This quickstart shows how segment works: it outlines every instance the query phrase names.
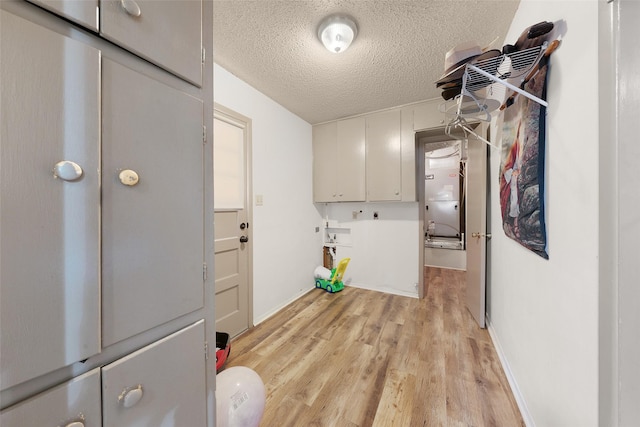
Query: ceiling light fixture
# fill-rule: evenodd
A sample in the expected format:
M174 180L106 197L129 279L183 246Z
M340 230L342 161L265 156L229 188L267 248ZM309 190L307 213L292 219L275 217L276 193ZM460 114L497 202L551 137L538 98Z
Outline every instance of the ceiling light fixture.
M324 19L320 24L318 30L318 37L326 48L333 53L340 53L346 50L354 40L357 34L357 28L356 24L352 18L342 15L333 15Z

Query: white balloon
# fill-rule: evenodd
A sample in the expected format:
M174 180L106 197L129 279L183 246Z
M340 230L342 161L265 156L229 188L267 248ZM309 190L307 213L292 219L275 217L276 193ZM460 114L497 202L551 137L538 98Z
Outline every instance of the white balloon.
M242 366L236 366L224 370L216 375L216 427L258 427L263 415L266 396L264 384L259 375L250 368Z

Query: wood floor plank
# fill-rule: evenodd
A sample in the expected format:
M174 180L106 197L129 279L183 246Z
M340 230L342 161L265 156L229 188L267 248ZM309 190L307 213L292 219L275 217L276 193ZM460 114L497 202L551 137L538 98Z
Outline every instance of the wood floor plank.
M483 426L510 427L524 425L487 331L478 328L464 304L465 272L426 267L425 272L425 299L417 299L381 293L347 286L341 293L329 294L316 288L251 330L232 340L232 353L226 367L247 366L255 370L265 382L267 400L261 427L282 426L326 426L348 427L393 426Z

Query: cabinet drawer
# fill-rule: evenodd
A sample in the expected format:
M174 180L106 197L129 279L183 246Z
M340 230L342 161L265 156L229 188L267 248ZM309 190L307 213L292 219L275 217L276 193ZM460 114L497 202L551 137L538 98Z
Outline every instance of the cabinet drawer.
M1 427L49 426L100 427L102 423L101 410L100 369L95 369L76 378L7 409L0 414L0 423Z
M0 300L1 327L0 336L0 384L5 389L86 358L99 352L99 114L99 51L32 23L5 11L0 11L0 50L2 54L0 92L2 154L0 160L0 180L2 184L2 201L0 208L1 243L0 278L2 293ZM54 177L54 165L62 161L73 161L83 174L75 179Z
M102 36L148 60L199 86L202 82L202 0L173 0L169 1L147 0L131 0L124 2L117 0L100 0L100 31ZM123 4L131 5L133 3L137 4L140 14L136 16L126 9Z
M204 340L204 321L200 321L195 324L102 368L103 414L104 427L139 426L206 426L206 398Z
M204 307L203 258L204 248L203 105L202 101L121 65L107 58L103 58L102 187L102 342L105 347ZM137 184L120 176L123 171L134 171L138 177Z

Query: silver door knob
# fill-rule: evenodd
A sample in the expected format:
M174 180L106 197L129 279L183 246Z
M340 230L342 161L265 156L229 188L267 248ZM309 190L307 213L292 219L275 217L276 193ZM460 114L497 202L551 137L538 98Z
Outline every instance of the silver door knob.
M131 16L135 17L139 17L141 14L141 10L137 3L133 0L120 0L121 7Z
M67 160L58 162L54 166L53 172L55 178L59 178L65 181L75 181L82 177L83 171L81 167L76 163L72 161L65 161Z
M120 181L123 185L132 186L136 185L139 181L139 177L137 173L133 170L125 169L120 172L118 177Z
M119 395L118 400L125 408L130 408L137 404L140 401L144 394L142 385L138 384L137 386L127 388Z

